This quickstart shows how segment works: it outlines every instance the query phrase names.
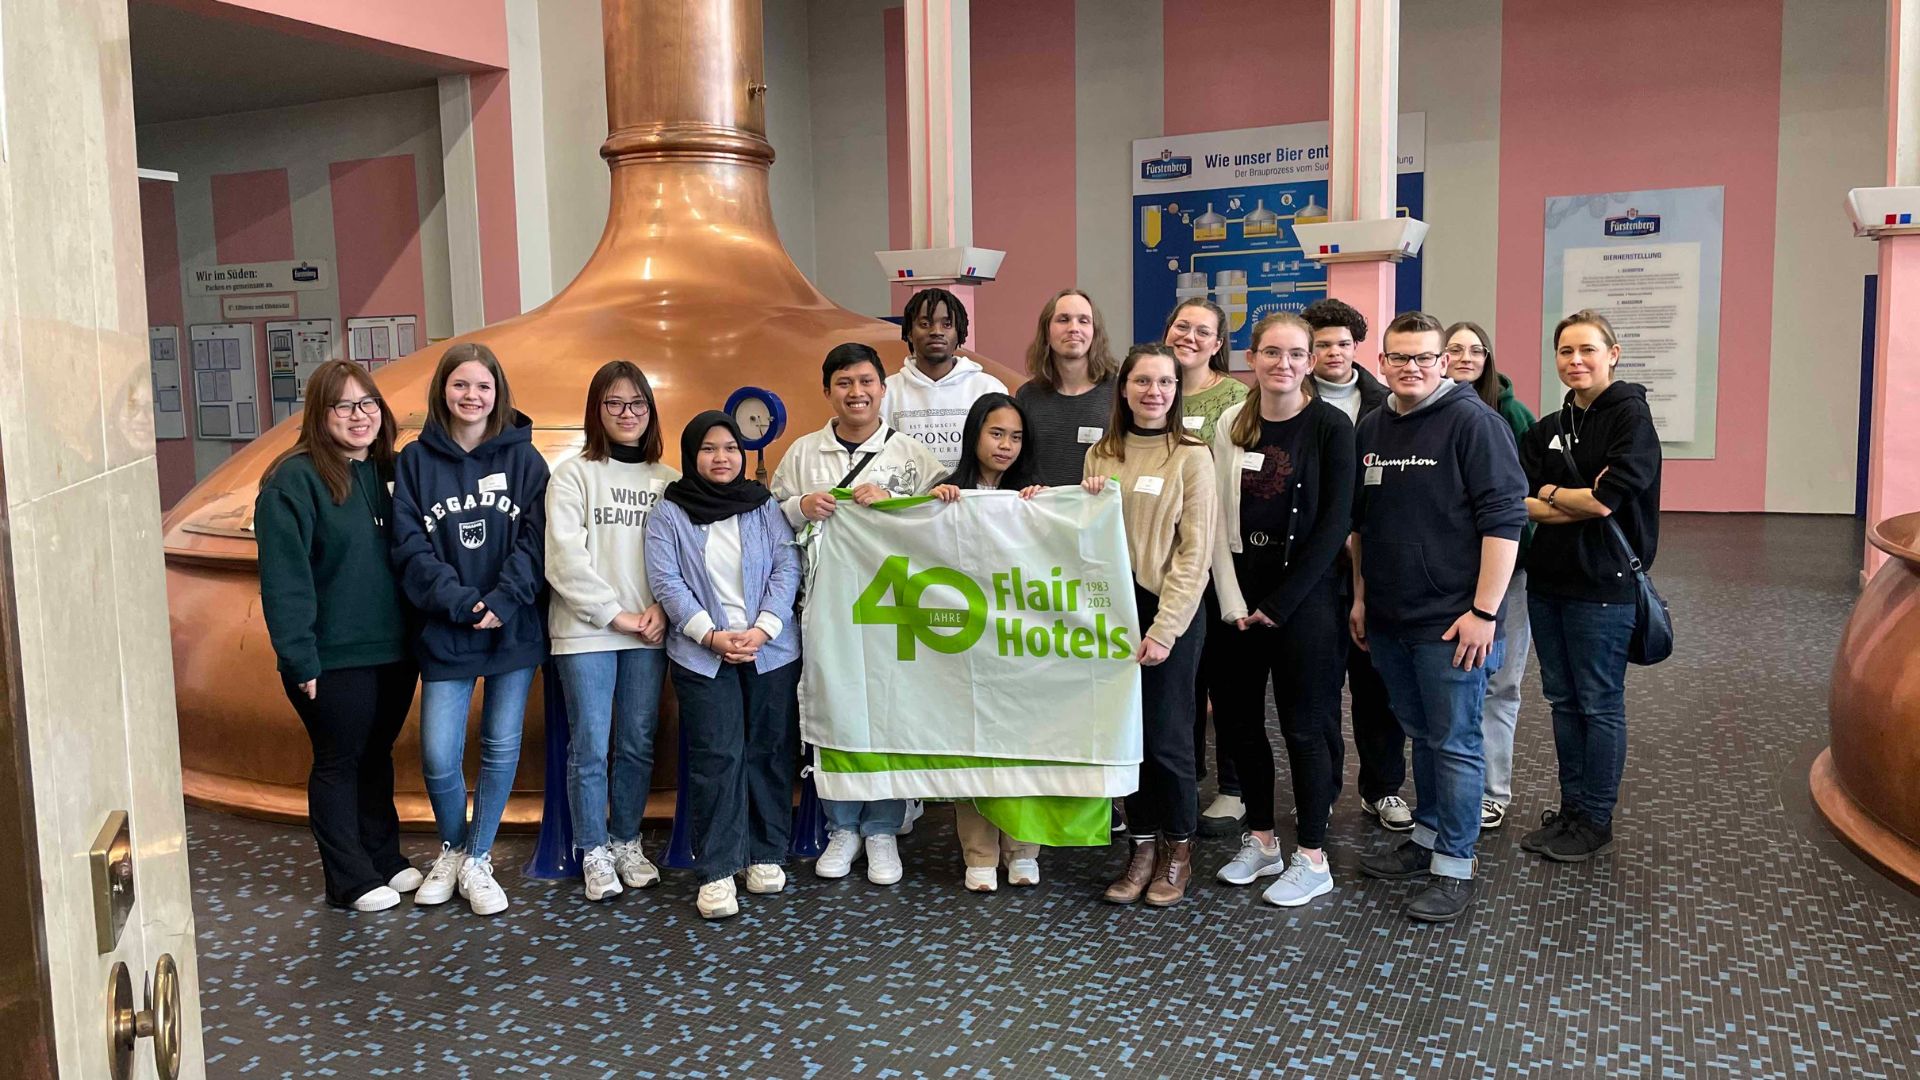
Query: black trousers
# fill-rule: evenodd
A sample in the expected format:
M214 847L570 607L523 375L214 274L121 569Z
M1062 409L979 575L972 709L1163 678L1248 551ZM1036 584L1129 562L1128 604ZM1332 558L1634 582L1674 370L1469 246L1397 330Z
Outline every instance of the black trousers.
M1361 797L1371 802L1399 792L1406 780L1406 734L1390 708L1385 686L1374 667L1368 652L1352 646L1345 627L1352 605L1350 590L1344 587L1341 591L1342 633L1349 645L1346 660L1347 682L1351 697L1352 731L1359 762L1359 786Z
M322 671L312 700L283 674L282 685L308 733L314 754L308 785L310 827L320 850L328 904L346 907L411 865L399 849L399 827L394 801L392 747L403 726L413 699L419 672L410 660L383 665Z
M1218 643L1223 656L1216 691L1216 736L1230 748L1241 780L1249 830L1274 829L1276 769L1266 723L1267 692L1271 683L1279 721L1285 740L1295 798L1298 845L1307 848L1324 847L1330 809L1342 786L1344 743L1340 727L1340 696L1346 648L1345 610L1330 580L1306 596L1287 622L1279 627L1249 626L1245 631L1223 624L1212 628L1208 644Z
M786 861L793 815L792 793L797 757L797 688L802 666L797 660L763 674L752 664L722 664L711 678L673 661L669 672L679 704L682 729L686 734L688 805L695 867L702 885L724 879L755 864L780 864Z
M1207 777L1206 735L1209 713L1209 704L1214 698L1220 651L1216 643L1220 624L1220 611L1216 595L1210 583L1204 597L1202 614L1198 617L1208 629L1208 635L1203 645L1196 679L1194 707L1194 734L1196 773L1198 780ZM1214 724L1215 729L1214 764L1218 790L1223 794L1240 795L1240 785L1234 764L1216 720Z
M1179 635L1167 659L1160 664L1141 668L1143 751L1139 790L1126 799L1128 832L1139 837L1159 833L1171 839L1191 839L1198 827L1196 763L1191 728L1195 682L1204 640L1208 630L1200 612ZM1141 630L1150 626L1158 613L1158 597L1135 584L1135 593Z

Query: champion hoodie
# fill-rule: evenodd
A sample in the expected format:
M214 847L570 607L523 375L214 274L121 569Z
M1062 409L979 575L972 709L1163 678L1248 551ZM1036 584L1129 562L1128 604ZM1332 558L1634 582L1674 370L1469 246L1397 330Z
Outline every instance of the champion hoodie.
M538 665L547 655L544 590L544 500L550 470L531 442L532 420L516 410L507 428L468 453L439 425L429 421L418 440L400 451L393 490L392 561L406 599L419 615L413 645L425 680L437 681L494 675ZM497 630L475 629L483 614L472 609L481 603L503 623Z
M1358 473L1355 502L1355 530L1361 537L1361 566L1368 622L1399 634L1435 640L1473 605L1480 567L1480 541L1486 535L1517 541L1526 522L1526 481L1507 422L1469 388L1447 381L1409 414L1395 413L1392 402L1362 418L1356 432Z
M900 370L886 379L886 393L882 403L881 422L921 441L933 450L946 472L955 469L960 459L964 422L975 401L989 393L1007 393L1005 385L969 357L959 356L945 377L936 382L919 369L916 358L909 356Z

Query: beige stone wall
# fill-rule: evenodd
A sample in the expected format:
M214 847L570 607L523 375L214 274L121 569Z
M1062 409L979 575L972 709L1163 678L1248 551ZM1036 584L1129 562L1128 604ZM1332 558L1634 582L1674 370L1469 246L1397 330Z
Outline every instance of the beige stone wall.
M125 0L0 0L0 48L4 48L5 161L0 163L0 418L41 872L51 970L60 1075L105 1076L105 975L115 958L128 963L136 989L162 952L174 954L188 977L189 1076L203 1075L177 739L152 427ZM104 818L117 808L132 814L138 901L116 952L102 956L95 946L88 849ZM135 1075L152 1075L151 1051L143 1046Z

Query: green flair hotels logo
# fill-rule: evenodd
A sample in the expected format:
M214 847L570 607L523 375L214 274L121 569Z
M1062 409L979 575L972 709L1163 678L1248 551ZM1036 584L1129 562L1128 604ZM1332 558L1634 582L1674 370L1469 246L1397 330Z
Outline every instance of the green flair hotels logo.
M876 574L854 603L852 615L856 625L895 625L898 660L915 661L919 645L944 654L962 653L978 642L992 621L996 651L1001 657L1047 657L1132 660L1133 652L1127 626L1109 624L1106 613L1111 604L1107 581L1064 578L1062 567L1053 567L1046 578L1033 577L1016 567L991 576L994 612L990 618L986 593L970 576L950 567L933 567L910 574L907 556L888 556ZM943 587L958 595L963 606L927 607L920 602L931 587ZM1081 613L1070 626L1066 616L1092 610L1091 626Z

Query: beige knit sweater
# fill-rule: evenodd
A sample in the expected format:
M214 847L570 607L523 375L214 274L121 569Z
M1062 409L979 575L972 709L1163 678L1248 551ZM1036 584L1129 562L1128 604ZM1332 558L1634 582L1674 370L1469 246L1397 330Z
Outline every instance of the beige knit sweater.
M1208 584L1217 514L1217 498L1210 451L1204 445L1181 445L1169 453L1164 436L1127 435L1124 461L1102 454L1097 443L1086 455L1086 474L1118 477L1125 525L1135 580L1159 598L1159 613L1144 634L1169 649L1194 617Z

